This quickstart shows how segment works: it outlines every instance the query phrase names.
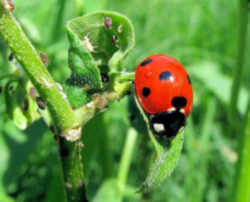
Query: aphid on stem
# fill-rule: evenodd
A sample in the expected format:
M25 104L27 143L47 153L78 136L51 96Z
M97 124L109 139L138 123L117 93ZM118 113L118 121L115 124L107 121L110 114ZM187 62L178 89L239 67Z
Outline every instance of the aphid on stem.
M105 26L107 29L111 29L112 27L112 19L109 17L105 17L104 22Z

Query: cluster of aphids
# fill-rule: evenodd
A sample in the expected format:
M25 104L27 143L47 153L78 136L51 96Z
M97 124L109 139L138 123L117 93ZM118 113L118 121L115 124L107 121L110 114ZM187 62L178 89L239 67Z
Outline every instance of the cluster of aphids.
M105 26L108 30L112 29L112 19L108 17L105 17L104 22ZM117 37L114 33L112 36L112 41L114 45L118 48L119 48L117 44ZM119 27L118 25L117 32L120 33L122 32L122 25L120 25Z

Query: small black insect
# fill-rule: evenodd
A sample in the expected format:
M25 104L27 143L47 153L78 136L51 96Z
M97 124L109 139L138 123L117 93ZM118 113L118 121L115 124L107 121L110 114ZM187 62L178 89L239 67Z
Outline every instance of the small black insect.
M109 82L110 78L109 80L109 77L107 73L101 73L101 79L103 83L105 83Z
M45 102L44 101L41 97L37 97L36 100L36 102L38 106L41 110L45 110L46 106Z

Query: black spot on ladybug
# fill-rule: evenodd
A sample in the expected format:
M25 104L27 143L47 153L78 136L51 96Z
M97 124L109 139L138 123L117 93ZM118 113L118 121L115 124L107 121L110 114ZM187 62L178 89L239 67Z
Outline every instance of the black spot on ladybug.
M109 82L109 75L108 77L107 73L101 73L101 79L103 83L105 83Z
M187 75L188 83L191 85L192 84L191 79L189 75Z
M153 59L149 58L145 60L139 65L141 66L145 66L153 61L151 60Z
M173 80L173 77L171 73L172 72L166 71L164 72L163 72L159 75L159 79L162 81L164 81L171 80L169 81Z
M148 97L149 96L151 91L150 92L150 88L145 87L142 89L142 93L144 97Z
M174 97L171 102L174 107L178 108L182 108L186 106L187 102L186 98L184 97Z

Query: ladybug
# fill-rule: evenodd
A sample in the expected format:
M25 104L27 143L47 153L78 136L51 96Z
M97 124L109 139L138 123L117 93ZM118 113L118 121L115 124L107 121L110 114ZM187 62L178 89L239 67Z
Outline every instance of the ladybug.
M190 78L183 66L175 59L166 55L158 54L145 58L137 67L135 73L135 88L137 99L150 121L150 127L154 134L161 137L166 137L168 138L175 137L178 132L183 129L186 123L186 119L192 110L193 98L193 92Z

